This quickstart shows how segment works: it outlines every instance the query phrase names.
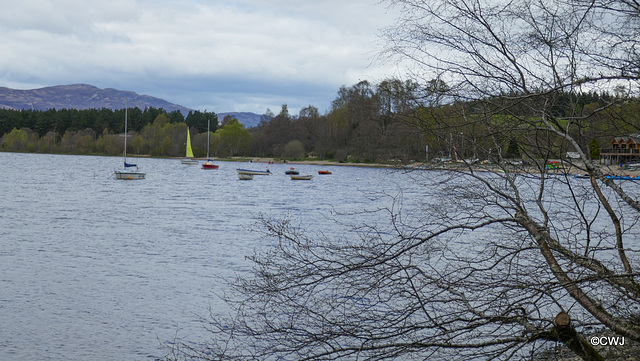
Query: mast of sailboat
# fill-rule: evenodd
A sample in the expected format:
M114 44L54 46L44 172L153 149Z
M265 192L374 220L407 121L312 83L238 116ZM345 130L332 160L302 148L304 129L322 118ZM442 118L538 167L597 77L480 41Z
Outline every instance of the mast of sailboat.
M207 140L207 161L209 158L209 138L210 134L209 136L210 128L210 119L208 119L208 123Z
M125 119L124 140L124 166L126 169L126 158L127 140L127 119L128 101L129 100L125 99Z

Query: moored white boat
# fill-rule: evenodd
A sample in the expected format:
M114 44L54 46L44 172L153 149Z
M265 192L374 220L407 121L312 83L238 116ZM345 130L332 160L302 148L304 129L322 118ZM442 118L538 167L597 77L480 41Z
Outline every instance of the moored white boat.
M145 173L138 171L136 166L136 169L128 169L124 168L119 170L115 170L114 174L115 172L116 179L127 180L136 180L145 179L146 175Z
M251 180L253 179L253 175L251 174L247 174L239 173L238 176L239 179L242 180Z
M198 160L192 159L181 159L181 164L190 165L194 165L198 164Z
M257 175L270 175L271 173L271 171L267 169L266 171L255 170L243 169L237 169L238 174Z
M313 177L313 175L293 175L293 174L289 177L291 177L291 180L311 180Z
M126 159L127 137L127 131L128 123L127 125L128 103L125 107L125 115L124 138L123 169L114 170L115 178L121 180L136 180L145 179L146 173L139 171L136 164L127 163Z

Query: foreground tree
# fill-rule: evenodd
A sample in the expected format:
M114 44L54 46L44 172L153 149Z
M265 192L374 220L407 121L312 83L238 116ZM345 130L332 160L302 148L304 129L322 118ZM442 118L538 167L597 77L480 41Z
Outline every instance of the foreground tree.
M487 169L463 162L458 169L415 177L425 184L419 196L426 202L405 207L398 196L387 209L390 221L387 226L359 227L359 239L334 239L306 233L289 220L263 219L266 235L278 239L278 246L251 258L256 264L253 277L237 279L226 299L236 313L230 318L213 317L210 324L215 341L201 348L181 344L174 350L176 358L253 360L258 359L326 360L343 359L531 359L560 342L586 361L604 359L584 336L601 329L625 339L625 348L640 340L640 286L637 281L640 245L636 241L640 216L637 187L613 181L604 175L612 171L589 157L589 141L602 127L594 121L600 112L613 110L638 88L638 3L623 1L553 1L392 0L403 12L396 26L386 32L391 55L414 60L422 66L424 78L446 83L438 100L448 99L447 112L423 106L405 121L415 123L438 138L471 141L479 154L490 155L497 164ZM604 89L623 84L626 90L608 103L585 112L574 95L585 89ZM587 179L576 179L564 173L549 176L547 164L554 159L567 170L586 174ZM504 159L510 143L515 144L525 162ZM627 116L619 119L620 130L638 122ZM578 153L579 160L565 159L566 151ZM470 133L482 139L465 139ZM465 159L458 147L453 150Z

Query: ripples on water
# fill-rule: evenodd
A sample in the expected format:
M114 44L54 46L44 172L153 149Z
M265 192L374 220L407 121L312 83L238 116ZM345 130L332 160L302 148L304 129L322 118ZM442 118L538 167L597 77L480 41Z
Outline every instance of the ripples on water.
M292 181L284 173L291 165L279 164L220 162L220 170L202 170L197 166L183 166L178 160L156 159L135 159L147 174L146 181L117 181L112 172L122 164L119 158L102 157L0 153L0 360L151 360L163 357L167 351L165 347L177 334L182 340L206 341L209 335L199 320L210 312L225 313L225 307L214 295L225 290L221 279L248 272L251 266L244 257L270 245L273 240L261 238L256 223L260 214L275 218L287 217L310 233L320 232L330 237L343 237L348 230L336 224L333 217L348 224L367 224L383 231L390 221L386 212L361 212L391 207L410 223L429 224L429 212L421 212L422 203L447 209L452 199L462 203L471 201L458 193L473 187L468 180L437 172L404 172L370 168L296 165L302 173L316 174L312 181ZM551 208L561 212L558 222L572 222L569 201L557 195L545 200ZM251 181L239 181L234 171L238 167L256 169L270 168L274 175L256 177ZM459 249L473 249L473 243L461 233L449 235L449 243ZM548 183L563 192L563 182L575 182L577 192L585 183L579 179ZM638 182L620 183L635 195L640 193ZM537 188L536 179L523 179L533 194ZM330 169L334 175L316 175L319 169ZM637 238L637 229L628 229L631 239ZM463 185L447 194L448 185ZM485 233L483 237L492 238L495 234ZM333 210L349 216L336 216ZM480 239L483 234L474 234L474 239Z
M143 360L161 358L167 352L160 344L170 342L178 330L180 337L196 340L208 338L198 317L207 314L210 305L214 311L223 309L213 294L223 289L218 276L229 277L250 269L244 257L269 243L252 230L260 213L275 217L290 216L310 231L322 231L330 235L341 233L328 218L333 210L351 212L388 206L391 199L373 197L371 191L397 195L401 186L413 199L421 192L409 186L411 180L405 174L382 169L296 165L301 172L315 174L313 181L292 181L283 173L290 165L279 164L219 162L220 170L201 170L199 166L184 166L177 160L155 159L136 159L147 173L147 179L139 181L115 181L112 170L120 166L119 158L101 157L0 153L2 197L0 203L0 360ZM259 169L269 167L274 174L270 176L256 176L253 181L239 181L234 173L237 167ZM376 222L370 213L365 217L354 216L352 222ZM316 175L319 169L330 169L334 175Z

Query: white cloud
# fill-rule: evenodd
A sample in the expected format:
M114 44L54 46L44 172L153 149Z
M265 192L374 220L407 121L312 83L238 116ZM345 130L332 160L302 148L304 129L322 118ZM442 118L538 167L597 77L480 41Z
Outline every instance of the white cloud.
M390 72L386 67L369 67L375 52L376 31L392 20L383 7L372 0L305 2L292 0L194 1L168 1L123 0L92 2L73 0L24 0L4 8L0 15L0 84L7 86L40 84L44 86L79 82L140 92L191 107L212 106L214 111L244 111L248 109L230 109L229 106L275 108L288 101L291 109L308 105L311 100L321 101L325 104L312 104L325 109L340 85L351 85L362 79L379 79ZM231 93L220 82L241 83L246 89L234 85ZM271 94L268 84L274 84Z

